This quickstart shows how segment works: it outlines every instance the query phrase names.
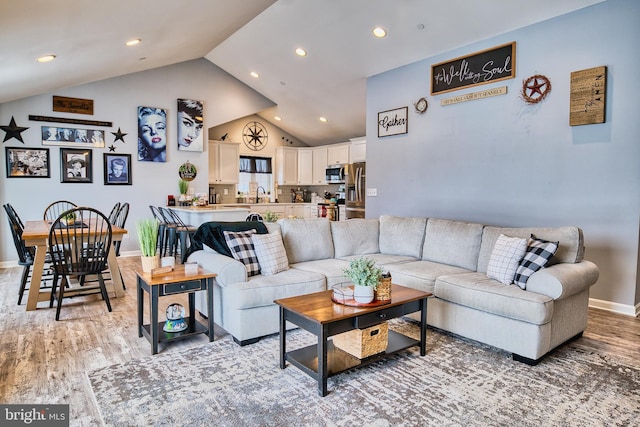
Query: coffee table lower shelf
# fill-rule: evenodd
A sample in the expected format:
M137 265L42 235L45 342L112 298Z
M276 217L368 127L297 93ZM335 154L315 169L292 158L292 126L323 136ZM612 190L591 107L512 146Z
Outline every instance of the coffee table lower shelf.
M364 359L360 359L340 349L334 345L332 341L327 341L327 354L328 376L333 376L350 369L371 364L387 357L392 354L405 350L411 347L420 345L420 341L409 337L391 330L388 331L388 345L386 351L371 356ZM285 354L285 359L313 378L318 380L318 356L317 345L316 344L290 351Z

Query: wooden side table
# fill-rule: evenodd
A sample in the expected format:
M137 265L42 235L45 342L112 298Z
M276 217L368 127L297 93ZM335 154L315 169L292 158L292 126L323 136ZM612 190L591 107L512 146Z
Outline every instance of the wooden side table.
M158 350L158 344L181 339L200 333L207 334L211 343L214 339L213 304L213 280L217 275L199 267L196 274L185 274L184 265L176 265L174 271L156 276L136 270L137 283L138 333L139 337L145 336L150 342L152 346L152 354L156 354ZM158 322L158 307L159 297L179 294L188 293L188 317L184 318L188 326L186 330L179 332L164 332L163 327L165 322ZM195 291L207 290L207 304L209 313L207 326L203 324L195 318ZM144 298L144 290L149 294L150 302L150 324L143 324Z

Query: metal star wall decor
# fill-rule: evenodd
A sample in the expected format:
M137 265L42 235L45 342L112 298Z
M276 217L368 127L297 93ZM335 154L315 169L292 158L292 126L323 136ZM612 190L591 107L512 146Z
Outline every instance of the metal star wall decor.
M0 128L6 132L5 137L3 143L12 138L16 138L17 139L24 144L24 142L21 133L30 128L26 127L21 127L17 125L13 116L12 117L9 126L0 126Z
M122 132L121 131L120 127L119 127L117 132L111 132L114 136L115 137L114 142L118 141L116 140L120 140L124 143L125 143L124 138L127 134Z
M115 152L115 148L116 148L113 144L109 147L109 151L111 152Z

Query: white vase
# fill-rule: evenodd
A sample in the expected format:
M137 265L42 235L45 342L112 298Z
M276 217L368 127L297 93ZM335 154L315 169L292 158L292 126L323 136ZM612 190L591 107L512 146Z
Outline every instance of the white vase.
M359 303L369 303L373 301L374 297L374 287L366 286L354 285L354 299Z

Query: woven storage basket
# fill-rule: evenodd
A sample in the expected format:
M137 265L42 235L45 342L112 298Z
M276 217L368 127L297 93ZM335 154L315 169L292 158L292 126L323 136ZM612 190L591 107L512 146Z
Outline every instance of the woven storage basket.
M386 301L391 300L391 277L387 278L381 278L374 292L376 301Z
M365 329L357 329L333 336L333 341L334 345L344 351L360 359L363 359L373 355L377 354L386 350L388 342L388 322L384 322Z

